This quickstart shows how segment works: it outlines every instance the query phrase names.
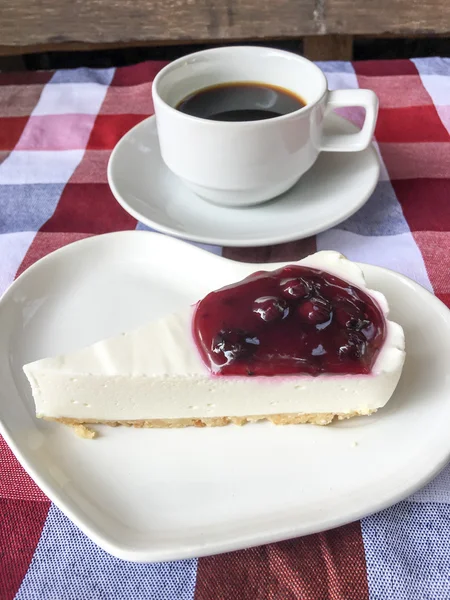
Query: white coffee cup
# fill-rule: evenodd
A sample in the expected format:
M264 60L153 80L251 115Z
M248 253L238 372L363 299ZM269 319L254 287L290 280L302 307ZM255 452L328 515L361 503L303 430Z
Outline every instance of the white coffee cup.
M365 149L371 142L377 118L378 100L373 91L361 89L329 91L324 73L311 61L289 52L262 47L245 47L237 46L204 50L181 58L169 64L159 72L154 81L152 90L161 154L166 166L198 195L215 204L234 207L254 205L271 199L290 189L314 163L321 151L351 152ZM177 110L176 106L189 95L206 87L232 82L254 82L279 86L303 98L307 105L294 112L261 121L233 122L215 121L192 116ZM355 134L330 136L324 135L324 122L332 108L362 106L366 111L365 121L361 131Z

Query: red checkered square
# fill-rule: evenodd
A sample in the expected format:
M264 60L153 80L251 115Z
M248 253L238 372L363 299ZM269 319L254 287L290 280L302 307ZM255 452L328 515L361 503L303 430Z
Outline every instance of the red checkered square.
M99 234L122 230L135 229L137 221L127 213L117 202L113 196L107 183L73 183L69 182L65 187L53 216L43 225L40 232L86 233Z
M411 231L434 231L439 232L450 231L450 179L422 179L395 180L392 183L397 197L402 207L402 209ZM447 249L447 257L450 250L450 243Z
M444 142L449 141L449 135L443 125L441 120L438 115L434 106L418 106L416 107L390 108L380 108L379 115L375 135L378 142L408 143L425 142Z
M0 119L0 150L13 150L16 146L29 119L26 115L21 117L9 117Z
M153 81L157 74L167 63L166 61L149 61L134 65L117 68L110 86L133 86Z
M87 147L88 150L104 150L108 149L112 150L117 143L121 138L126 133L133 127L147 117L147 115L126 114L112 115L107 115L99 114L96 119Z
M387 60L363 61L354 62L353 65L355 72L358 76L362 75L371 76L391 76L414 75L418 74L417 68L412 61L405 59L391 59Z

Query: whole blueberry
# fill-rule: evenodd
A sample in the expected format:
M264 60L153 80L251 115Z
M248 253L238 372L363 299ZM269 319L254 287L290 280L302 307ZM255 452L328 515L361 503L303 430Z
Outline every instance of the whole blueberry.
M303 322L315 325L319 325L327 323L331 319L332 307L328 301L322 298L313 297L302 302L297 307L297 314Z
M351 303L345 302L339 302L334 306L333 313L333 319L343 327L348 327L349 321L357 317L358 312L356 308Z
M264 296L256 299L253 304L253 312L259 315L262 320L266 322L271 322L282 319L287 317L289 313L289 307L287 303L284 299L273 296Z
M223 329L213 338L211 349L219 358L223 359L223 364L228 364L236 360L246 358L252 355L256 350L259 344L259 339L251 334L239 329Z
M282 294L285 298L292 299L298 299L307 298L310 294L312 290L312 287L308 281L301 277L291 278L282 280L280 286Z
M362 334L358 332L354 332L349 334L348 338L347 343L343 344L339 349L339 355L341 359L349 358L353 360L360 360L364 355L366 351L367 345L366 340Z
M348 329L359 332L366 328L371 324L369 320L362 318L352 317L347 321L346 325Z

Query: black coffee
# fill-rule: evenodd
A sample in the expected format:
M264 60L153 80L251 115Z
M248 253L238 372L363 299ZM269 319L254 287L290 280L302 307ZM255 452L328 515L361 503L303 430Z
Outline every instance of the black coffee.
M189 115L206 119L220 121L252 121L269 119L290 113L304 107L306 103L292 92L280 87L256 82L236 82L216 85L202 89L190 95L181 101L176 107L180 111Z

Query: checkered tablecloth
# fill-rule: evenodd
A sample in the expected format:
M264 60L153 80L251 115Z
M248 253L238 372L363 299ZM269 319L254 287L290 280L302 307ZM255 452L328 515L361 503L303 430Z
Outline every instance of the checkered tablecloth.
M388 510L330 532L215 557L160 564L132 564L113 558L94 545L45 497L20 466L7 445L0 438L0 600L107 600L112 599L193 600L425 600L450 599L450 467L422 491ZM106 182L106 167L110 151L125 132L152 113L151 82L163 63L148 62L127 68L63 70L54 72L0 73L0 293L28 266L49 252L78 239L105 232L135 228L146 229L117 205ZM234 259L253 261L296 259L317 249L336 249L353 259L394 269L416 280L450 306L450 59L427 59L321 64L332 88L371 88L379 95L381 105L375 140L382 160L381 180L369 202L348 221L311 239L271 247L250 249L208 248ZM354 122L362 121L358 109L346 112Z

